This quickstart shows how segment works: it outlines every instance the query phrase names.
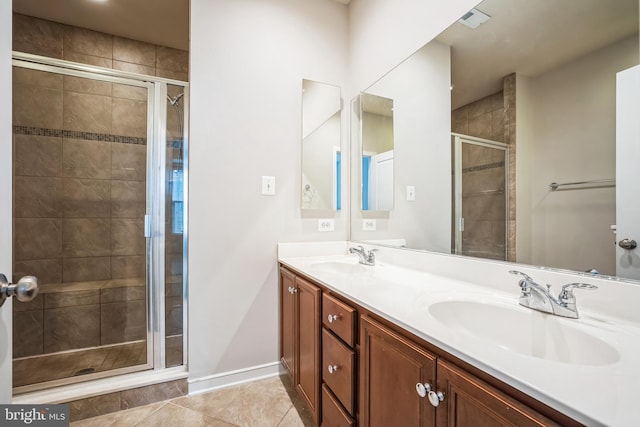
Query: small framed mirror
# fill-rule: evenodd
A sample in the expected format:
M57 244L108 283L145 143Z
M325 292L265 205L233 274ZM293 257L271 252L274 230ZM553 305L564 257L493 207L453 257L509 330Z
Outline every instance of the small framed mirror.
M341 104L341 92L340 87L325 83L304 79L302 83L302 155L301 210L308 211L314 210L319 211L339 211L341 207Z

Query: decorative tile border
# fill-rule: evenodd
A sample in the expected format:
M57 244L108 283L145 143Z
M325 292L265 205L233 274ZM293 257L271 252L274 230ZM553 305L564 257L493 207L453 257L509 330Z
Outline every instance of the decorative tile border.
M501 162L489 163L489 164L474 166L466 168L463 168L462 172L464 173L473 172L490 169L499 168L504 167L506 162L502 161Z
M75 139L111 142L139 145L146 145L147 142L145 137L135 137L100 133L68 130L43 128L37 127L14 125L13 128L13 133L19 135L29 135L55 137L59 137Z

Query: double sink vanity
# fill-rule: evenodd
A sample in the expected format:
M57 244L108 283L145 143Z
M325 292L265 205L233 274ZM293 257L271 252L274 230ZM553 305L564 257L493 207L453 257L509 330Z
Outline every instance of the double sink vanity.
M548 426L552 425L631 426L640 423L640 316L637 305L640 287L632 283L519 265L514 276L514 264L381 247L368 259L356 253L358 244L347 242L285 243L278 246L281 293L281 358L290 378L318 426L426 426L487 425ZM553 284L548 293L557 304L573 309L578 318L562 317L567 313L545 313L528 281ZM567 286L564 291L575 291L575 295L559 295L562 285L579 283L589 286ZM371 245L362 249L369 258ZM537 309L523 307L531 302Z

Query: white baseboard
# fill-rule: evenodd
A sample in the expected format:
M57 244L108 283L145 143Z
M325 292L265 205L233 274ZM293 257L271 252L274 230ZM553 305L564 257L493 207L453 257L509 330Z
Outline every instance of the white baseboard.
M198 378L190 378L188 381L189 391L189 395L199 394L240 384L276 376L280 375L282 371L280 362L270 363L246 368Z

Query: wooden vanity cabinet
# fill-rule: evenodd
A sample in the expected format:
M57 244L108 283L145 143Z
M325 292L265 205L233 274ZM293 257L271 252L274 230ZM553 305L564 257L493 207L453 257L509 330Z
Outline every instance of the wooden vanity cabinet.
M360 395L359 416L360 426L377 427L411 427L434 426L436 418L435 409L426 399L419 397L416 391L416 383L435 384L436 372L436 356L426 351L411 341L366 316L362 316L360 326Z
M319 287L281 267L280 272L281 342L280 347L281 361L286 370L296 390L304 402L317 425L320 421L321 391L320 387L321 381L320 365L321 349L320 333L321 327L320 319L321 291Z
M311 413L317 425L324 427L492 427L509 426L525 427L582 426L578 422L511 387L480 370L358 305L282 267L280 271L281 311L281 360L299 394ZM442 401L429 395L427 388L435 394L442 393ZM430 402L435 399L436 407Z
M447 361L438 360L437 367L437 375L438 391L444 392L444 399L437 408L437 427L464 427L468 426L481 427L507 427L511 426L524 427L548 427L561 426L527 406L510 397Z

